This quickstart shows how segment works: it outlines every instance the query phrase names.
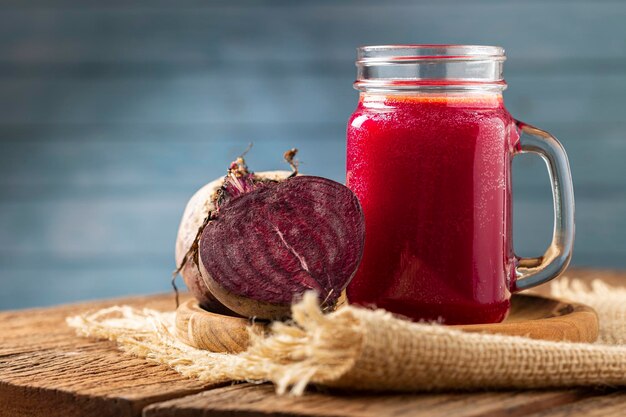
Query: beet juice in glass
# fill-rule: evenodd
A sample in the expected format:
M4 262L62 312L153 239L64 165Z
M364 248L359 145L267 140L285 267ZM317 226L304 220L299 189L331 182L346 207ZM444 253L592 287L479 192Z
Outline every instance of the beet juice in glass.
M359 103L347 126L347 185L356 193L363 207L366 223L366 242L363 260L347 291L350 303L380 307L415 320L440 320L447 324L491 323L502 321L508 313L511 293L543 283L557 276L569 264L574 236L574 205L571 178L566 154L559 142L548 133L513 119L504 106L501 92L507 87L501 73L505 56L502 48L486 46L442 45L390 45L358 48L356 89L360 91ZM512 246L511 165L514 155L526 152L538 153L547 163L553 189L555 216L554 239L545 254L538 258L520 258L515 255Z

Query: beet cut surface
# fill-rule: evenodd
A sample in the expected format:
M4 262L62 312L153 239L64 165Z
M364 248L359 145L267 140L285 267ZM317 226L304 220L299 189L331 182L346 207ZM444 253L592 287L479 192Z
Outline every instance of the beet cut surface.
M199 244L199 254L203 279L215 297L228 308L239 314L264 318L276 318L288 315L290 305L294 298L311 289L316 291L324 305L332 307L355 273L361 259L365 237L363 213L356 197L347 187L328 179L311 176L298 176L279 182L263 184L253 190L227 200L220 207L218 212L203 230Z

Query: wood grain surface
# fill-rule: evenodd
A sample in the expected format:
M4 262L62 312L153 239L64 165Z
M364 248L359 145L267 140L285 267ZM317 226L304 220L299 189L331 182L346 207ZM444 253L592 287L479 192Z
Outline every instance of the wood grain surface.
M173 296L140 297L58 307L0 313L0 416L14 417L31 416L130 416L139 415L142 409L148 404L201 391L205 386L195 381L187 379L164 366L154 364L123 354L117 350L114 343L106 341L97 341L77 337L74 331L65 324L65 317L83 311L101 308L116 304L125 304L162 309L174 309Z
M599 396L595 395L582 400L578 402L570 403L531 414L529 417L570 417L574 416L597 417L622 417L626 415L626 392L622 391Z
M597 316L594 310L587 306L563 300L558 300L538 295L514 294L512 300L510 314L503 323L464 325L458 325L450 327L470 332L513 335L553 341L591 342L597 340L599 330ZM237 353L247 349L249 342L248 328L252 326L261 331L267 326L262 322L254 322L248 319L218 314L201 309L195 300L188 300L180 305L176 312L176 331L178 336L188 344L197 348L217 352Z
M521 294L513 294L510 315L501 323L451 326L465 331L483 333L505 334L554 341L589 342L596 342L599 332L598 319L594 310L587 306L565 300L559 300L539 295Z
M249 337L248 328L253 327L259 330L265 330L266 323L252 321L245 318L228 316L214 313L201 309L196 300L192 299L180 304L176 311L176 335L186 343L197 348L217 352L238 353L246 350L249 345Z
M221 388L151 406L146 409L144 415L148 417L251 416L276 415L282 416L357 417L377 417L398 416L461 417L498 416L517 417L582 400L594 394L579 390L511 392L455 393L398 395L391 394L371 395L361 395L317 393L309 393L301 398L285 396L278 397L273 394L273 388L268 385L250 385L246 384Z
M530 415L551 417L564 416L595 416L622 417L626 408L626 393L622 391L573 390L518 392L513 391L464 393L358 395L339 392L310 392L301 398L275 396L271 386L243 384L224 387L209 387L184 378L168 368L131 357L118 351L112 342L80 338L64 323L67 316L116 304L123 304L167 310L175 309L172 295L158 295L86 303L49 308L0 312L0 417L61 416L155 416L237 416L268 415L293 416L381 416L402 415L511 417ZM597 277L618 285L626 279L626 273L587 270L574 273L586 278ZM190 297L184 294L183 302Z

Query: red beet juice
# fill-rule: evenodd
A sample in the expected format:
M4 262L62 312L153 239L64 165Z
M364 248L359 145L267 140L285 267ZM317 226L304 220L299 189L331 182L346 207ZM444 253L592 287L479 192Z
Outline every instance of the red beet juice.
M366 242L364 256L358 272L347 289L350 303L380 307L415 320L440 320L446 324L499 322L504 319L509 308L510 283L515 273L515 258L512 250L511 221L510 171L513 148L518 146L519 136L513 120L504 106L500 93L455 94L451 93L428 93L388 95L362 93L358 106L348 123L347 136L347 184L360 199L366 219Z

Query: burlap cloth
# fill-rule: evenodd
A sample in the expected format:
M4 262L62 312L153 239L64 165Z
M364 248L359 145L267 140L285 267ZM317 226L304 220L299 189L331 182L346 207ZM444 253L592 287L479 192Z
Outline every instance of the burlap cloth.
M322 314L312 294L307 294L301 302L293 306L293 323L274 323L268 336L253 334L251 347L247 351L237 355L211 353L185 345L174 337L174 313L120 306L68 318L68 322L80 335L113 340L127 353L167 365L183 375L206 382L241 381L273 381L278 393L302 394L309 383L350 389L412 391L451 389L530 388L607 385L626 386L626 288L611 287L600 281L593 282L590 287L574 280L563 279L552 285L552 295L591 305L599 313L600 337L596 344L539 341L521 337L468 333L438 325L414 323L396 318L382 310L373 311L347 306L327 315Z

